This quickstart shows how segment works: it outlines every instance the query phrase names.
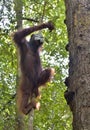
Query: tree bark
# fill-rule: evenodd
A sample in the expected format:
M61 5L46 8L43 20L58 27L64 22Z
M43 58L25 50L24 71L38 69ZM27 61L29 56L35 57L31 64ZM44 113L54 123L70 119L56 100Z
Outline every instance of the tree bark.
M21 0L14 0L14 6L15 4L14 9L16 13L16 20L17 24L16 28L19 29L21 29L23 26L22 20L23 16L22 11L23 5L23 1ZM27 124L27 123L24 123L24 118L20 113L16 112L16 126L15 130L24 130ZM30 118L29 117L29 122L28 126L29 124L29 128L27 129L32 130L33 130L33 122L34 114L34 110L32 110L29 116ZM19 65L16 66L18 66L17 69L18 67L18 72L20 72L19 67ZM21 60L19 58L18 56L18 60ZM17 87L18 85L18 80L17 82ZM18 73L18 77L19 79L19 75Z
M68 36L69 43L66 48L69 52L69 76L70 77L66 78L65 84L67 85L67 90L65 93L65 97L67 101L68 105L69 105L73 115L73 130L90 130L90 0L65 0L66 12L66 19L65 21L67 26Z
M16 21L17 25L16 28L18 29L22 28L22 9L23 5L22 0L14 0L14 8L16 15ZM24 119L22 115L21 116L17 110L16 111L16 123L15 130L24 130ZM16 79L17 79L16 83L17 87L18 85L19 74ZM18 69L19 67L19 66L17 63L17 67ZM19 70L19 69L16 71L18 72ZM18 59L19 61L19 56ZM17 89L17 88L16 87L16 89Z
M34 110L33 108L29 115L29 130L33 130L33 126L34 114Z
M23 18L22 14L23 2L22 0L14 0L14 6L15 4L14 9L16 13L16 16L17 28L18 29L22 28L22 16Z

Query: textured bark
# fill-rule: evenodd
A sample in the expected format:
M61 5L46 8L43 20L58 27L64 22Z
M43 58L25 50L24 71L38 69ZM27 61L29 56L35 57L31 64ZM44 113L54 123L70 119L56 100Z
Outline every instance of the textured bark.
M67 86L67 91L65 92L65 96L72 112L73 116L73 130L90 130L90 0L65 0L66 12L66 20L65 20L67 27L69 43L66 48L69 52L69 76L66 80L65 82Z

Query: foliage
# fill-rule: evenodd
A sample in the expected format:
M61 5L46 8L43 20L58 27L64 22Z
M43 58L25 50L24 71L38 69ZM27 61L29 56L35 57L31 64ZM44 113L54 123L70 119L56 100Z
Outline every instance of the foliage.
M46 30L42 32L45 37L45 40L44 49L41 56L44 68L50 66L55 68L56 72L55 78L54 78L52 83L48 84L46 88L42 90L41 108L39 112L35 110L34 117L34 129L37 130L67 130L71 129L71 125L70 123L71 119L71 115L67 106L63 95L66 88L65 88L64 84L64 80L68 73L67 70L68 59L67 61L68 54L65 50L65 47L67 43L67 38L66 27L64 23L65 15L65 8L63 0L52 0L54 1L48 0L22 0L23 4L23 19L22 17L24 27L25 27L37 24L43 21L45 22L49 20L52 20L55 25L55 29L54 31L50 33L50 32ZM0 36L0 96L0 130L5 130L7 129L14 130L16 126L16 106L15 99L17 79L17 65L18 67L17 60L16 49L13 43L12 38L12 32L17 28L16 23L16 16L14 10L14 1L12 0L1 0L0 3L0 31L1 35ZM28 122L25 124L28 125ZM26 117L27 121L28 117Z

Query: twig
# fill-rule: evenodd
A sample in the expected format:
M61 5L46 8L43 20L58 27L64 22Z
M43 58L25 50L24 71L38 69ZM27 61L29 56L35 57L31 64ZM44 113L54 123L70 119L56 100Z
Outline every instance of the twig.
M5 103L0 111L0 112L4 111L7 105L11 103L12 100L16 97L16 93L13 95L12 96L9 100L9 101Z
M26 20L34 22L38 22L40 21L30 18L22 17L22 20Z

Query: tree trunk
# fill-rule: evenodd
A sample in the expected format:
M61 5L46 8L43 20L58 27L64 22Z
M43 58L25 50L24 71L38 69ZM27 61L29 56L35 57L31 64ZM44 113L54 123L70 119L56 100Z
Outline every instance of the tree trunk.
M23 5L22 0L14 0L14 8L16 15L16 21L17 25L16 28L18 29L22 28L22 9ZM18 113L16 109L16 125L15 130L24 130L24 120L23 116ZM17 82L16 80L17 85L16 83L17 87L18 85L19 74L17 77ZM17 63L17 68L19 68L19 66ZM16 70L19 71L19 70L20 69ZM19 57L18 56L18 58L19 58Z
M23 1L21 0L14 0L14 6L15 4L14 9L16 13L16 16L17 28L18 29L22 28L22 15Z
M15 3L14 9L16 13L16 17L17 27L16 25L17 29L21 29L23 26L22 22L22 18L23 14L22 15L23 1L21 0L14 0L14 5ZM24 117L17 112L16 119L16 126L15 130L24 130L26 126L28 123L25 123L25 126L24 123ZM27 129L32 130L33 130L33 122L34 114L34 110L32 110L29 116L30 117L29 120L29 128ZM19 68L19 64L18 67L18 71L20 71ZM18 87L18 83L17 81L17 85ZM19 56L18 59L19 61ZM19 79L19 74L18 77Z
M68 105L69 105L73 115L73 130L90 130L90 0L65 0L66 12L66 20L65 20L67 27L69 43L66 48L69 52L69 76L70 77L66 78L65 84L67 85L67 90L65 93L65 97L67 101Z
M33 126L34 114L34 110L33 108L29 115L29 130L33 130Z

